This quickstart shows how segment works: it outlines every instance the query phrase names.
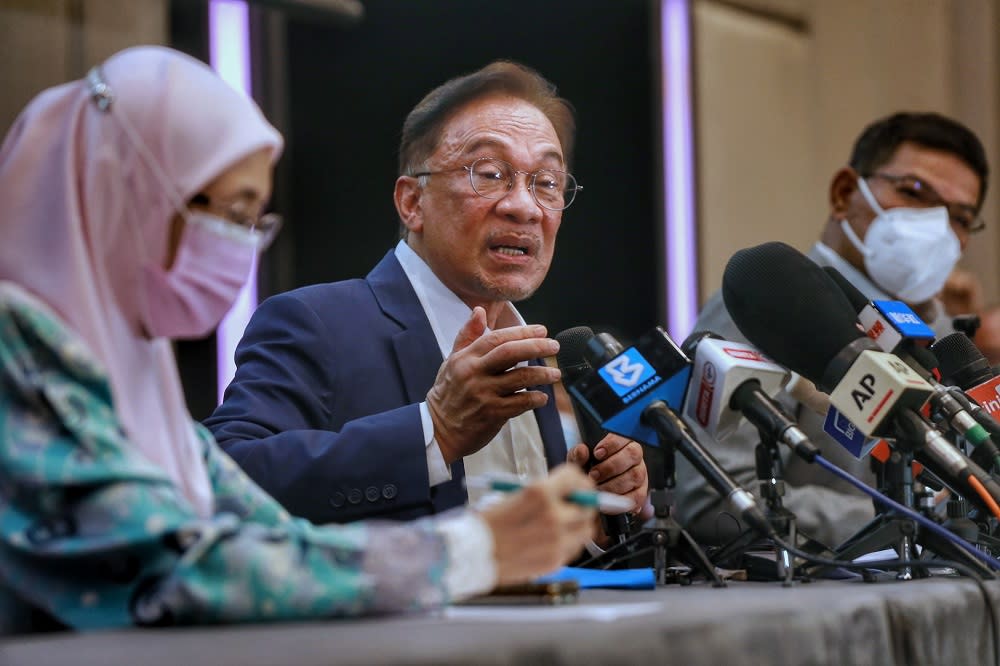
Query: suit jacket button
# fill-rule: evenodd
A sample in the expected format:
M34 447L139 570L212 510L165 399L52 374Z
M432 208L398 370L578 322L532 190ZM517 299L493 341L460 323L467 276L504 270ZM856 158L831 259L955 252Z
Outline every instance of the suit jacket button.
M339 508L343 506L345 502L345 497L343 493L337 492L332 495L329 501L331 505L335 508Z
M386 484L382 490L382 495L386 500L390 500L396 497L397 493L397 489L395 485L391 484Z
M380 495L378 487L371 486L365 489L365 498L370 502L374 502L378 501Z
M359 504L362 500L362 493L360 489L353 489L348 493L347 500L352 504Z

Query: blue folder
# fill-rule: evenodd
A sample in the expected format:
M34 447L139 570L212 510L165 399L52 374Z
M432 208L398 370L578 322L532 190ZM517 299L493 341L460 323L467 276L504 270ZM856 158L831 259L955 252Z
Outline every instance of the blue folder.
M653 568L605 570L570 567L563 567L557 571L540 578L538 582L553 582L569 580L576 580L581 589L596 588L627 589L654 589L656 585Z

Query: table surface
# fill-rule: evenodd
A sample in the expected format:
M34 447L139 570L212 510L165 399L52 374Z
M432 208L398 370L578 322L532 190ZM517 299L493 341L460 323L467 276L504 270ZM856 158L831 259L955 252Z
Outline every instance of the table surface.
M991 621L982 591L973 581L948 577L901 582L819 581L786 588L777 583L732 583L722 589L703 584L661 587L651 591L584 590L577 605L462 606L431 613L368 619L170 629L151 629L9 638L0 642L0 664L147 665L172 664L219 664L305 666L325 664L582 664L624 663L699 664L995 664ZM992 606L1000 605L1000 580L985 583Z

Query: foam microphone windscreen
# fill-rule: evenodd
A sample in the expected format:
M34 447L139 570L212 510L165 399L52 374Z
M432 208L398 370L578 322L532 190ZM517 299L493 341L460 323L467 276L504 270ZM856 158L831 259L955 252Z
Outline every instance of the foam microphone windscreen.
M822 269L840 289L851 305L855 313L860 313L870 302L868 298L849 281L844 277L842 273L832 266L824 266Z
M938 362L938 367L943 383L952 384L965 390L986 382L992 379L994 375L987 359L966 334L956 332L943 337L933 343L930 348Z
M559 332L555 337L560 347L556 357L558 366L562 374L562 381L565 388L571 385L593 370L585 356L588 344L596 336L590 327L578 326ZM591 449L599 443L606 433L599 422L592 417L573 400L572 406L581 438ZM576 442L568 442L569 446Z
M862 335L855 326L856 313L847 298L827 274L815 263L787 244L771 242L738 251L728 262L724 273L722 287L723 300L735 324L749 341L777 362L815 382L820 382L829 361L846 346Z
M585 358L585 352L588 343L595 335L592 329L586 326L577 326L563 331L556 335L556 340L560 346L556 357L558 366L562 372L564 384L572 384L582 375L591 369Z

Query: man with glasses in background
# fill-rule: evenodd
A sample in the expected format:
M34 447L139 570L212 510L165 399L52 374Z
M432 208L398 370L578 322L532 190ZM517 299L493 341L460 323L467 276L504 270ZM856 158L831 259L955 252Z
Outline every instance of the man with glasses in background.
M295 514L319 523L351 521L370 516L409 519L450 509L476 497L467 495L465 479L504 472L527 482L567 459L567 449L551 388L561 373L540 361L559 349L542 326L526 325L512 303L529 297L539 287L549 269L562 216L581 189L569 170L575 127L572 108L536 71L502 60L469 75L452 79L428 94L409 114L403 126L394 199L401 223L401 240L364 279L304 287L266 300L256 311L236 352L237 372L222 404L206 422L221 445L259 484ZM646 503L647 475L640 445L611 434L596 446L592 474L601 490L629 497L637 513ZM582 465L590 456L587 446L572 446L568 459Z
M939 337L955 332L938 296L973 234L985 227L979 215L986 191L988 167L982 143L967 127L935 113L898 113L872 123L857 139L849 163L834 174L829 191L829 214L820 238L807 255L819 265L834 267L869 299L905 300ZM830 546L837 546L874 517L872 501L843 482L792 455L785 460L785 494L782 501L797 517L799 530ZM717 494L697 475L678 471L678 505L682 520L701 542L722 543L736 535L735 522L727 517ZM757 491L754 450L760 437L745 421L735 433L711 445L720 463L746 488ZM823 418L784 394L781 399L829 460L872 483L868 460L859 461L823 432ZM695 330L714 332L727 339L745 341L726 309L719 292L708 300L695 325Z

